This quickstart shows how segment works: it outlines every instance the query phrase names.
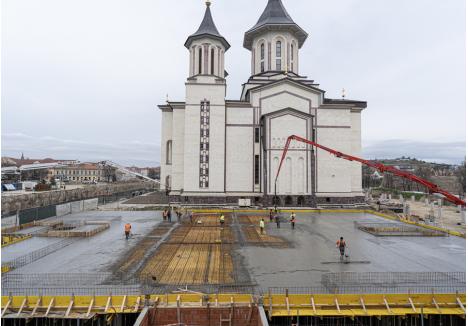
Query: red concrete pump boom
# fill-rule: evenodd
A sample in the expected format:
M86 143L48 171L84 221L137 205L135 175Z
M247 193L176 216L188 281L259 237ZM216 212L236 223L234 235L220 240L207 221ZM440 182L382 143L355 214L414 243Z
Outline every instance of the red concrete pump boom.
M391 166L387 166L383 164L366 160L337 151L301 137L294 135L288 137L285 145L282 156L275 179L275 186L277 181L282 165L288 151L291 141L294 140L308 144L326 151L339 158L351 161L355 161L373 168L383 173L387 172L423 185L428 189L430 193L438 193L445 197L446 200L456 205L466 206L466 202L462 200L449 192L442 189L436 185L424 179L410 173L403 171Z

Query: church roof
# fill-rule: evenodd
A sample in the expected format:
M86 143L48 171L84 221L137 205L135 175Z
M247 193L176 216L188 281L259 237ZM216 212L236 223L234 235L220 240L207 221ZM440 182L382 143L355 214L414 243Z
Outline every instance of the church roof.
M303 29L296 24L286 10L281 0L269 0L267 5L264 11L255 26L245 33L244 42L244 47L251 50L253 38L258 34L267 30L282 29L286 29L293 33L298 38L299 44L301 48L308 35Z
M206 3L206 9L204 17L200 26L197 31L193 34L189 36L185 43L185 47L189 48L191 42L198 39L205 37L209 37L214 38L218 40L222 43L226 50L230 48L230 44L227 41L219 32L213 20L210 8L210 3L208 0Z

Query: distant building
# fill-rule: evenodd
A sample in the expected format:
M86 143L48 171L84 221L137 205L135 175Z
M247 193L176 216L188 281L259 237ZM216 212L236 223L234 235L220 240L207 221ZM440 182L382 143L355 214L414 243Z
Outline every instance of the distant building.
M95 163L81 163L79 164L69 165L65 166L55 167L49 170L49 178L54 177L61 180L67 180L71 182L103 182L114 181L115 177L115 168L103 167L102 165Z

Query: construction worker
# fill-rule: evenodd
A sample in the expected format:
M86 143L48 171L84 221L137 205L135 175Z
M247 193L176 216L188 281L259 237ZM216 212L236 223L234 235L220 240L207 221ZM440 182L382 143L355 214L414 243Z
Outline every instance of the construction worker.
M219 220L221 225L222 226L223 226L225 221L224 213L223 215L222 213Z
M343 237L340 237L340 238L336 243L337 248L339 248L340 254L340 260L343 260L344 254L345 254L346 242L345 242Z
M296 215L293 211L290 216L291 228L294 230L295 229Z
M182 213L179 208L178 210L177 208L176 213L178 222L180 223L181 219Z
M131 225L130 223L126 223L124 227L124 229L126 240L128 240L130 236L131 229Z
M263 234L264 233L265 223L264 219L262 218L259 223L260 229L260 234Z
M278 229L279 227L280 229L280 218L279 214L276 214L275 217L275 221Z
M167 212L167 218L168 222L171 222L172 213L172 209L169 205L169 208Z

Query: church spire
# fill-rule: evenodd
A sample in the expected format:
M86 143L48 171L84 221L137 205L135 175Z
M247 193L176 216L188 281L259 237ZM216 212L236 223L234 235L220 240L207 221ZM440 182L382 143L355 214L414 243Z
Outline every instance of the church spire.
M206 9L204 17L198 29L194 34L190 35L185 43L185 48L189 48L191 43L195 40L200 38L207 37L213 38L218 40L222 43L227 51L230 47L229 43L226 40L219 32L213 20L210 7L211 7L211 1L207 0L206 3Z
M301 48L308 35L300 26L295 23L285 8L281 0L268 0L267 6L257 22L250 30L245 33L244 42L244 47L250 50L252 49L252 43L254 38L268 30L282 30L290 32L297 37L299 44Z

